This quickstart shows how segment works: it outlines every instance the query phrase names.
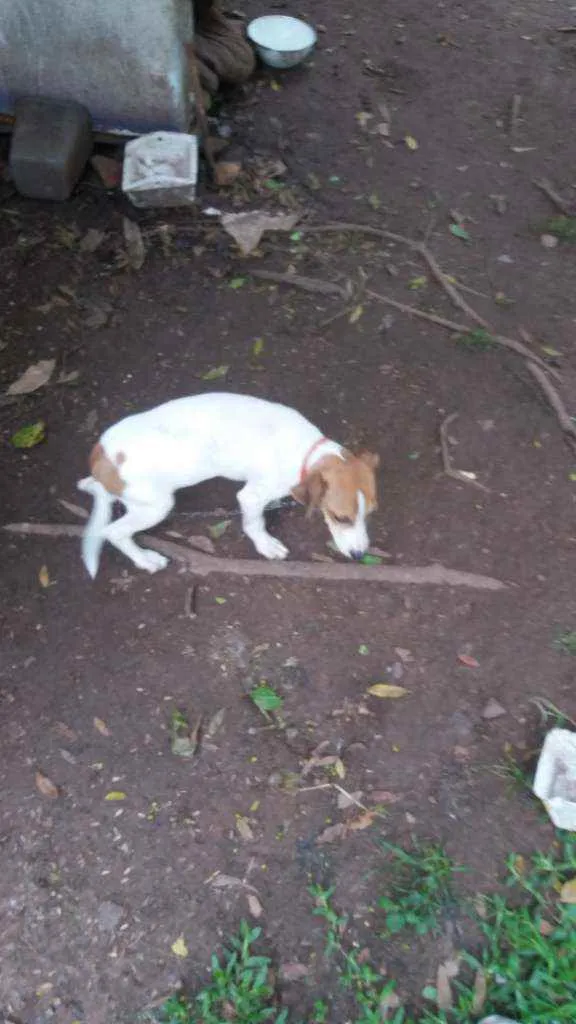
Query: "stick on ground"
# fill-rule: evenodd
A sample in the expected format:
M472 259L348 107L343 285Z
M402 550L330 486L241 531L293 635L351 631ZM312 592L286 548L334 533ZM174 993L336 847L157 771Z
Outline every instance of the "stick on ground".
M572 216L573 212L568 204L559 194L546 179L537 179L532 183L538 188L547 196L555 207L565 216Z
M355 582L408 585L441 585L493 591L505 589L507 585L503 581L487 576L450 569L436 563L428 566L405 566L363 565L356 562L344 563L309 563L293 561L278 561L231 559L211 556L147 534L139 536L143 544L186 566L197 575L204 577L214 573L248 577L266 577L282 580L297 579L332 582ZM83 527L75 524L52 524L24 522L4 525L3 529L13 534L23 536L66 537L82 537Z
M448 476L459 481L476 487L488 493L488 488L478 481L472 476L464 471L456 469L453 465L449 447L449 441L448 430L450 426L458 417L458 413L452 413L446 417L440 425L440 438L442 458L444 473Z

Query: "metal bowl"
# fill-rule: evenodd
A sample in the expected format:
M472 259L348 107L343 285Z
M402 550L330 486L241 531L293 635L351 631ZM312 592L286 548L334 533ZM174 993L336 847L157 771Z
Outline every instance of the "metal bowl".
M295 67L307 58L315 47L317 35L314 29L304 21L290 16L280 15L269 15L256 18L247 26L247 35L254 45L262 62L273 68L284 69Z

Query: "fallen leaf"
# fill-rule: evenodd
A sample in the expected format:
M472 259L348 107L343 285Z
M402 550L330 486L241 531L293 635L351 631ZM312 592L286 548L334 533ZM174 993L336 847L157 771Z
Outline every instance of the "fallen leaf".
M364 111L360 111L355 114L355 118L358 123L362 129L366 129L369 120L373 119L374 114Z
M355 308L350 314L348 320L349 324L353 324L357 322L363 314L364 310L362 305L360 304L355 307Z
M473 992L472 1013L476 1015L480 1014L485 1004L487 993L487 981L485 973L483 969L479 968L476 972L474 983Z
M541 346L541 350L547 355L553 358L558 358L562 356L562 353L556 349L550 346Z
M286 982L297 981L309 976L311 973L311 968L299 962L293 962L291 963L281 964L279 970L281 979Z
M17 395L23 395L32 393L48 383L53 373L56 363L56 359L45 359L31 365L27 369L19 378L8 387L6 394L14 396Z
M418 276L411 279L409 283L410 290L418 290L426 286L428 282L426 276Z
M338 756L334 763L334 771L338 778L344 779L346 775L346 770L343 762Z
M189 535L186 539L190 546L206 554L211 555L215 554L215 547L211 539L203 535Z
M254 840L254 833L246 817L241 815L236 815L236 828L241 838L245 841L249 842Z
M98 329L104 327L109 321L112 311L112 305L106 301L98 302L86 302L82 303L83 314L82 319L82 324L89 329Z
M105 232L91 227L86 233L82 239L79 246L80 250L84 252L91 253L95 252L102 242L105 236Z
M544 937L549 937L553 933L555 929L554 925L550 922L544 919L542 919L539 924L539 933Z
M470 655L465 653L458 653L458 661L466 667L471 668L479 668L479 663L477 659Z
M171 950L177 957L184 958L187 956L189 951L187 946L183 934L171 945Z
M227 599L223 597L217 595L214 599L216 604L221 605L223 605L227 603Z
M226 213L221 216L221 223L224 229L234 240L238 245L243 255L248 255L256 249L264 232L269 231L292 231L300 218L300 214L270 214L265 211L254 210L240 213Z
M212 368L202 375L202 380L209 381L220 379L226 376L229 370L229 365L220 365Z
M48 588L50 585L50 578L48 570L46 565L43 565L40 569L38 574L38 578L40 585L44 588Z
M470 235L468 231L460 224L451 224L449 229L452 234L456 237L465 241L470 241Z
M184 716L173 716L172 725L172 729L171 750L174 755L185 758L191 758L197 753L200 737L200 732L203 718L200 714L191 730Z
M36 787L42 796L52 799L58 798L60 794L59 788L53 783L51 779L39 771L36 771L35 776L35 781Z
M379 1004L380 1017L383 1023L389 1019L389 1013L397 1009L401 1006L401 999L395 991L384 992Z
M105 722L101 719L97 717L93 717L93 722L94 728L102 735L108 738L111 734Z
M368 688L367 693L378 698L384 698L395 699L403 697L408 694L409 691L405 688L399 685L383 683L376 683Z
M397 656L404 664L406 664L414 662L414 658L410 650L398 647L394 649Z
M358 648L358 652L361 656L365 656L369 655L369 649L368 645L364 644L360 644Z
M229 287L234 290L238 290L239 288L243 287L247 280L247 278L238 276L231 279L229 283Z
M330 843L343 838L347 835L348 830L346 824L342 822L329 826L318 835L316 842L319 845Z
M207 725L205 734L207 738L213 738L222 726L225 716L225 709L223 708L217 711L210 719Z
M214 176L216 184L221 187L229 187L236 181L241 174L243 169L241 163L237 161L222 160L217 162L214 168Z
M447 1011L451 1009L453 1002L451 987L448 973L444 964L440 964L437 969L436 988L436 1000L438 1008L442 1011Z
M250 913L253 917L257 919L261 917L263 910L262 906L258 898L254 894L250 893L247 896L247 901Z
M347 823L347 828L351 831L358 831L363 830L369 827L373 824L376 812L369 810Z
M231 524L232 520L228 519L229 520L223 520L216 523L209 527L209 531L210 535L214 540L218 540L226 531Z
M403 799L404 794L396 794L390 791L376 790L370 794L370 802L379 803L377 804L386 803L393 804Z
M410 151L415 151L419 148L419 144L417 140L411 135L406 135L404 140L407 147Z
M283 698L276 693L273 689L266 684L262 684L251 691L250 696L257 708L264 713L280 709L283 704Z
M34 424L27 425L21 428L12 436L11 441L12 445L16 448L23 449L28 449L37 445L43 441L45 437L45 425L44 421L39 421Z
M259 357L262 353L264 349L264 338L257 338L254 342L252 348L252 353L255 358Z
M245 888L246 884L243 880L237 877L219 873L217 874L207 880L207 884L209 883L213 888L220 889L226 889Z
M506 709L493 698L490 698L482 711L482 717L486 720L492 720L507 714Z
M562 886L560 892L560 902L567 904L576 904L576 877L565 882Z
M146 253L144 242L139 225L128 217L123 217L123 231L126 248L126 263L134 270L140 270L144 264Z
M109 791L105 796L105 801L111 802L115 802L122 801L126 798L126 794L121 791Z

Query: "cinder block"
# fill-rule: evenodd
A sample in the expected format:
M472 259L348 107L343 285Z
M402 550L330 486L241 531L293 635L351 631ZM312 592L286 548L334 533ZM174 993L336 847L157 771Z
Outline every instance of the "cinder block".
M76 102L33 97L22 97L15 104L16 121L10 151L10 169L14 184L19 192L28 197L45 200L66 200L70 195L83 170L92 150L91 118L86 108Z

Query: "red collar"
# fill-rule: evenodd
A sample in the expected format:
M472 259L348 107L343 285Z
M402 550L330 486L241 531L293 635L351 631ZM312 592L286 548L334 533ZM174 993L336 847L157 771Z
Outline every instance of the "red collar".
M322 437L315 441L306 454L302 463L302 467L301 467L299 483L303 484L306 478L308 471L308 464L311 457L320 446L328 442L329 438Z

